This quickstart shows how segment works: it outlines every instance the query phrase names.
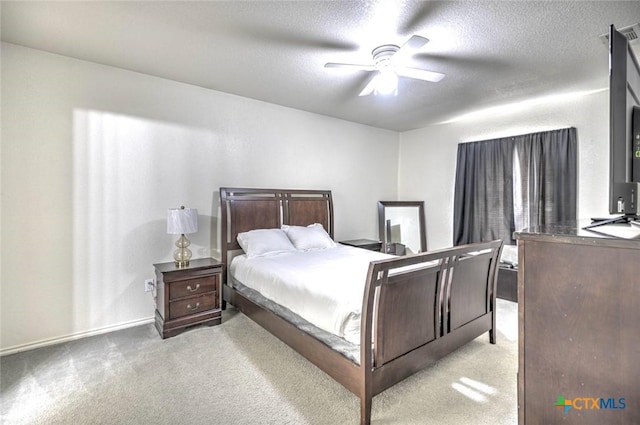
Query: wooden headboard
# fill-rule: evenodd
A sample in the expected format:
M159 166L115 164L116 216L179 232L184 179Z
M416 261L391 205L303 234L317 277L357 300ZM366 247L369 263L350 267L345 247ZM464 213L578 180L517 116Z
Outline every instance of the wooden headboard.
M296 190L274 189L230 188L220 188L221 224L221 252L223 265L226 270L229 251L241 249L237 241L237 235L242 232L258 229L280 228L283 224L305 226L315 223L321 223L332 238L334 235L333 208L331 190Z

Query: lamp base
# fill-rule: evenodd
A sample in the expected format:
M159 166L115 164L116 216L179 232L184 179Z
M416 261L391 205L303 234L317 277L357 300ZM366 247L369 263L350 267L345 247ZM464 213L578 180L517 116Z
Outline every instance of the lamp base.
M187 247L192 243L188 240L183 233L180 238L174 244L179 248L174 251L174 258L176 267L181 268L188 267L190 258L192 257L192 253Z

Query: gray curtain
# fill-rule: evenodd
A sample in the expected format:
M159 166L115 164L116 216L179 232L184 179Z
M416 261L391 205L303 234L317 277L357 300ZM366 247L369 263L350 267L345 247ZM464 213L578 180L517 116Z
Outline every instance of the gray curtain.
M501 239L507 244L515 244L513 232L527 227L576 219L577 197L577 140L575 127L557 130L484 141L459 144L458 149L454 202L454 241L456 245L497 239Z

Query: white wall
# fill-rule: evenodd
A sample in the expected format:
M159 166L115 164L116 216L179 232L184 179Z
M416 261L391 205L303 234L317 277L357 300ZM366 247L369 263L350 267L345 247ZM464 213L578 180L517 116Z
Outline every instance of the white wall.
M400 146L398 187L398 200L424 200L429 250L452 246L453 218L453 201L457 147L458 143L482 140L576 126L578 139L578 218L587 218L595 216L608 216L608 91L604 90L589 94L549 98L511 106L452 123L438 125L403 133L400 137Z
M147 321L153 316L154 306L151 296L143 291L143 279L153 277L153 263L170 261L175 236L166 234L166 209L182 205L199 209L199 233L190 236L194 258L217 255L218 187L225 186L332 189L335 203L336 239L377 237L377 200L397 198L398 133L386 131L162 79L3 43L2 48L2 128L1 350L6 353L58 340Z

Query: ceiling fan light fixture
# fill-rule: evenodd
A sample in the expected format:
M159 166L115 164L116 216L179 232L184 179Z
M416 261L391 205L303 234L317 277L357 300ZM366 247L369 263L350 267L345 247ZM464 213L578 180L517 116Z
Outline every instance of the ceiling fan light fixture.
M398 83L398 76L391 68L385 68L381 69L375 77L375 83L374 93L384 95L397 95Z
M432 82L439 82L446 74L408 66L407 60L419 49L429 41L427 38L418 35L414 35L400 47L394 44L387 44L376 47L372 52L373 64L326 63L324 68L343 68L360 71L375 72L375 74L359 94L359 96L378 95L397 95L399 77Z

